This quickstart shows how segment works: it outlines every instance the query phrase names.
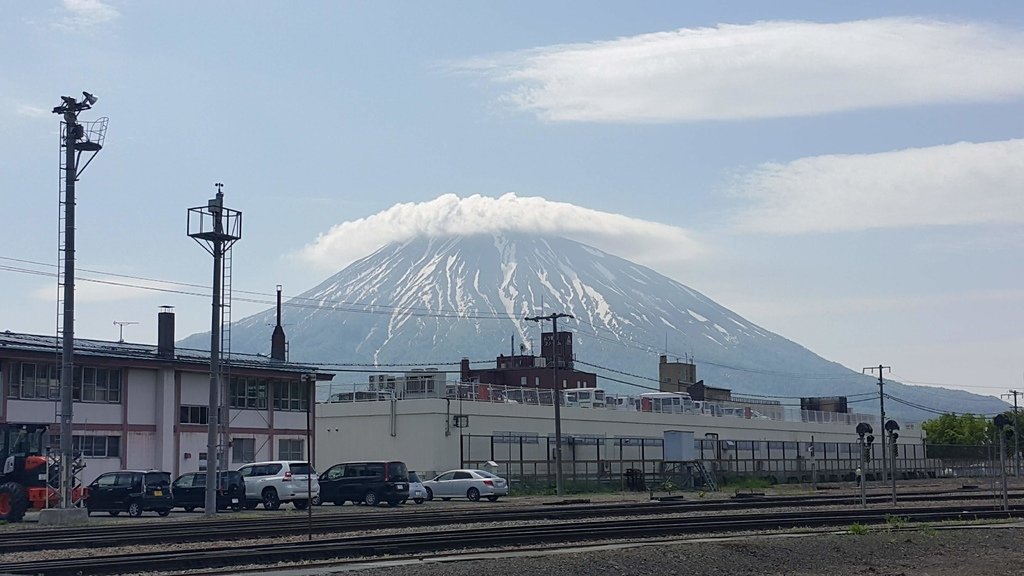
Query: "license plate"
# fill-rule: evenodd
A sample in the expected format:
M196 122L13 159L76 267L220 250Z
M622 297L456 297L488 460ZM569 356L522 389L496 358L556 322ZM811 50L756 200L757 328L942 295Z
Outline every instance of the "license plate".
M400 490L405 489L406 489L406 486L404 484L398 483L400 484L396 484L396 488Z
M163 494L162 490L155 490L153 494L155 495L153 496L162 496Z
M234 504L236 504L240 501L236 498L232 498L232 503Z

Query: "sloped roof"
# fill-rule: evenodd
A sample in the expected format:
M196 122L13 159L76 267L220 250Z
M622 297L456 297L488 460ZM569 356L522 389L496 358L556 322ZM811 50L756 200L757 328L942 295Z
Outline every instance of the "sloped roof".
M202 366L210 364L210 352L205 350L175 348L173 357L164 357L157 354L157 345L76 338L74 342L74 353L76 357L87 357L126 361L126 363L166 363L171 362L191 366ZM8 355L5 351L29 352L33 354L48 353L56 354L60 350L61 342L56 336L6 332L0 332L0 355ZM291 373L316 373L316 367L276 360L260 355L232 353L227 360L221 362L232 367ZM318 373L318 380L334 378L331 374Z

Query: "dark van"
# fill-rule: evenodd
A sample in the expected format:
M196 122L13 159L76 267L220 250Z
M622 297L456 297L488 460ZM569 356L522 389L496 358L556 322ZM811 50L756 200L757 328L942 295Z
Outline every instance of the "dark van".
M125 470L125 471L103 473L88 486L88 495L85 501L88 513L105 511L114 517L122 511L133 517L141 516L144 511L155 511L161 516L167 516L174 505L170 483L170 473L155 470L143 471Z
M395 506L409 498L409 478L406 463L399 461L369 461L365 462L348 462L334 465L321 474L319 478L321 501L332 502L336 505L342 505L347 501L374 506L386 501L390 506Z
M184 508L187 512L191 512L198 508L205 508L206 498L206 472L191 472L180 475L173 483L172 487L174 506ZM217 491L217 509L224 509L241 510L245 502L245 487L244 480L240 472L236 471L219 472L219 485Z

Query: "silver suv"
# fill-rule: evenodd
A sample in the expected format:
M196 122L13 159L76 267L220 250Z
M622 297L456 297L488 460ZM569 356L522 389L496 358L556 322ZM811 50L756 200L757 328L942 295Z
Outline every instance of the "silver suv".
M271 461L247 464L237 469L245 479L246 505L247 509L255 509L261 502L266 510L278 510L282 502L291 502L298 510L307 509L311 499L318 500L320 488L315 471L307 461Z

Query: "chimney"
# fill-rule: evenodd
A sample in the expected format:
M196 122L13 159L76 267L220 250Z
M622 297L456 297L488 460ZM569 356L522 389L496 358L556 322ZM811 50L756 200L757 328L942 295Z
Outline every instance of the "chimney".
M666 364L667 362L667 355L660 355L660 364Z
M158 338L157 353L159 357L173 358L175 354L175 346L174 342L175 334L175 321L174 308L171 306L161 306L158 315Z
M276 325L273 332L271 346L271 359L281 361L286 361L286 342L285 335L282 324L282 286L277 284L276 321Z
M463 357L460 363L460 371L461 381L464 382L469 381L470 377L470 365L469 358Z

